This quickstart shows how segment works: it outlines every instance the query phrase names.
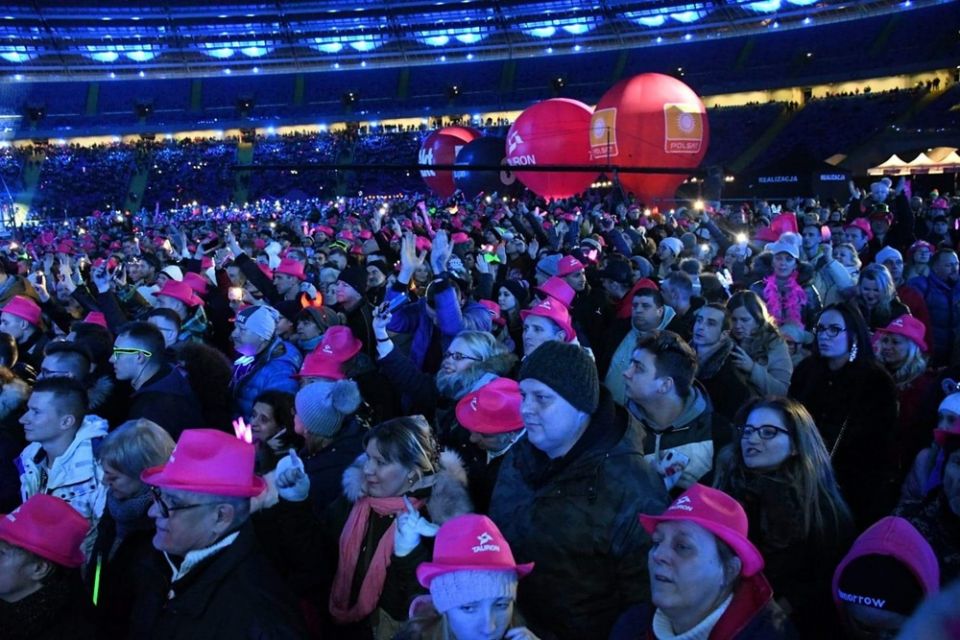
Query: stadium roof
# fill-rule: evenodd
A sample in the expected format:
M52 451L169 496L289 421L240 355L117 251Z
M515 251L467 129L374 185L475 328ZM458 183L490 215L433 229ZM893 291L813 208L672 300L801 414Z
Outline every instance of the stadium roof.
M627 1L623 0L349 0L257 2L101 2L58 0L54 2L23 2L0 9L0 77L6 79L125 78L147 71L154 77L205 76L223 72L258 73L323 70L369 66L406 66L444 62L541 56L547 53L665 45L743 35L760 31L801 28L940 4L945 0L845 0L718 0L699 2L668 0Z

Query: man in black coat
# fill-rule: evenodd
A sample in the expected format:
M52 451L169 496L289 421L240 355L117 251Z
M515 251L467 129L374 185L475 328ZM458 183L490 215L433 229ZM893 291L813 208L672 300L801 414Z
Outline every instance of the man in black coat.
M153 546L164 553L166 562L156 562L144 567L145 586L137 596L131 620L131 638L143 639L202 638L206 639L269 638L287 639L305 637L294 599L260 548L250 520L250 499L263 493L266 483L254 473L254 446L214 429L185 430L167 464L143 471L142 480L153 487L154 503L149 512L156 524Z
M184 429L206 427L201 406L184 372L168 363L163 335L157 327L146 322L132 322L122 328L115 341L111 360L114 366L117 380L128 380L133 389L127 419L148 419L163 427L176 440Z

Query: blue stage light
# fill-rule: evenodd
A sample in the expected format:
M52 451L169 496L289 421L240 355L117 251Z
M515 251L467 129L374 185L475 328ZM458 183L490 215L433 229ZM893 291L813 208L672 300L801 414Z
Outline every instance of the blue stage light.
M270 51L268 48L259 46L249 46L241 49L241 53L247 57L256 58L261 57L268 54Z
M556 27L552 26L547 26L543 27L539 27L531 29L525 29L524 32L531 36L539 38L547 38L553 36L556 32Z
M367 52L375 48L376 44L372 41L368 39L361 39L350 42L350 47L354 49L359 52Z
M781 0L762 0L760 1L749 2L745 4L746 8L762 13L770 13L778 11L781 7Z
M211 49L206 50L203 52L212 57L219 59L226 59L232 57L234 54L234 49L227 47L221 47L223 48Z

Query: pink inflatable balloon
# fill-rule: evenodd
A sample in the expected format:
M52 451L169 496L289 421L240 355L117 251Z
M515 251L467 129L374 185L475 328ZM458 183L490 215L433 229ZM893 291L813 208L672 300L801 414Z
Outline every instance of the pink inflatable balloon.
M705 155L709 141L709 128L705 107L696 93L681 81L663 74L647 73L623 80L607 91L596 106L590 123L589 140L591 157L595 163L625 166L696 168ZM673 198L677 188L688 176L673 174L620 174L620 180L624 188L646 202Z
M419 164L454 164L457 154L464 145L481 136L480 132L468 127L453 126L443 128L433 132L423 141L419 153ZM443 198L451 197L456 189L452 171L441 171L421 170L421 175L430 189Z
M578 101L564 98L556 98L535 104L523 111L510 128L507 137L507 164L516 167L553 164L590 165L587 134L591 113L590 107ZM545 198L565 198L581 193L590 186L597 174L581 172L526 172L516 169L515 176L530 190Z

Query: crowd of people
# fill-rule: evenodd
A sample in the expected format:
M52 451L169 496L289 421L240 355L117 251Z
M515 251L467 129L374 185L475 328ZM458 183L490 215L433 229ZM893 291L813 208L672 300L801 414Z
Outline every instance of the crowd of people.
M875 638L957 638L960 567L960 201L884 179L842 203L800 199L779 204L651 209L614 190L548 203L535 197L302 199L210 208L200 205L23 227L0 244L0 497L0 606L0 627L5 638L372 638L484 640Z

